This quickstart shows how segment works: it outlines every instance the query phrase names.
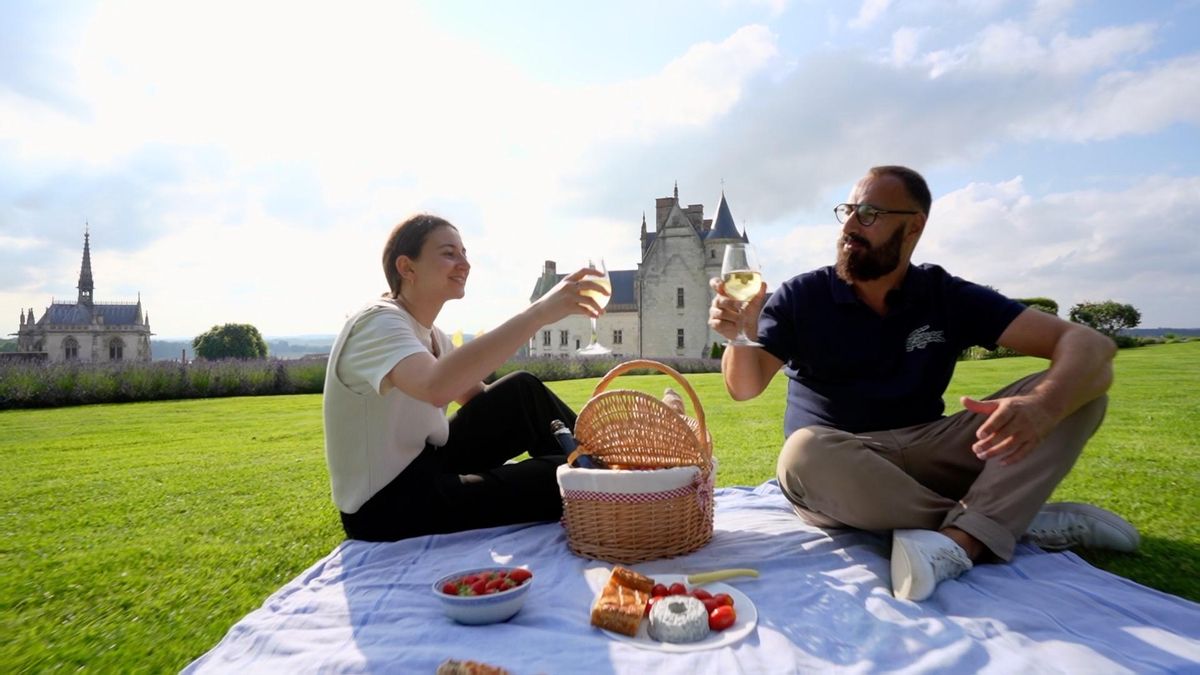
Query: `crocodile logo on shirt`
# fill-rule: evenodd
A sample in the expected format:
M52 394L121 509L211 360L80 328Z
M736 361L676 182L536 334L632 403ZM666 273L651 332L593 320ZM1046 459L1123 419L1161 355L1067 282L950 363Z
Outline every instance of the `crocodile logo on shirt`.
M914 330L906 339L906 352L911 352L918 349L925 349L929 344L936 343L945 343L944 331L931 331L928 324Z

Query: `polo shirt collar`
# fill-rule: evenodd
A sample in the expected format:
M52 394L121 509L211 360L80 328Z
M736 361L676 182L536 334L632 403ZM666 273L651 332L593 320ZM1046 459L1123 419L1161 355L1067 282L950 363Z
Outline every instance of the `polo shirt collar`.
M908 268L899 288L889 292L889 311L899 310L911 304L911 300L914 296L919 295L926 282L924 270L910 262ZM836 272L831 269L831 292L835 304L854 304L860 302L854 292L852 286L837 276Z

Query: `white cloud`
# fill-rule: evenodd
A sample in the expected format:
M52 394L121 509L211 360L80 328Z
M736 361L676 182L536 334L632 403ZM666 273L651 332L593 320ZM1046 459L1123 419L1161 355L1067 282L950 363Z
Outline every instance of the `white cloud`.
M1176 123L1200 124L1200 56L1186 56L1153 66L1143 71L1123 71L1106 74L1082 100L1053 101L1043 113L1018 126L1020 134L1041 138L1064 138L1080 142L1109 139L1128 134L1144 134L1158 131Z
M630 225L600 215L566 220L562 212L575 200L570 181L597 149L622 138L636 142L705 126L740 100L745 82L778 55L774 35L763 26L745 26L721 41L697 44L650 76L610 86L554 87L534 81L475 45L438 31L408 6L356 7L334 13L316 6L222 5L200 8L104 4L74 62L88 115L32 113L29 101L0 100L0 110L18 110L17 125L5 134L22 166L0 195L36 203L34 208L7 211L4 235L15 241L42 229L62 260L75 258L75 272L63 265L29 292L39 307L74 283L78 263L76 223L89 215L94 222L98 295L115 298L141 291L159 334L192 335L215 323L259 313L256 323L265 333L335 331L344 313L383 289L376 256L389 227L416 210L433 210L458 223L477 261L467 303L450 303L442 315L448 325L487 329L523 307L543 259L574 253L562 266L581 264L588 255L605 256L614 268L626 268ZM115 211L97 214L95 203L122 205ZM269 29L275 37L266 50L261 36ZM16 250L0 250L0 261L12 260Z
M852 28L860 29L865 28L873 23L886 12L891 3L891 0L863 0L857 15L847 23Z
M438 323L449 329L490 328L522 308L544 259L556 259L561 271L602 255L613 270L636 265L639 218L678 178L682 200L714 208L724 180L738 225L747 224L772 277L828 263L833 254L830 206L868 165L899 162L941 173L943 190L1008 148L1019 155L1042 139L1086 142L1198 124L1200 63L1195 51L1153 64L1139 57L1160 37L1151 22L1072 33L1069 11L1044 3L1024 23L1000 16L995 5L939 3L933 23L910 4L862 3L863 35L878 31L883 53L819 45L796 52L788 31L752 24L690 48L626 81L584 86L552 85L428 21L417 5L356 5L334 11L320 5L207 5L203 8L105 3L71 51L53 51L69 71L51 104L0 84L0 112L6 123L0 153L0 302L42 308L52 295L73 297L83 219L91 220L99 296L130 300L141 290L156 333L188 337L218 322L248 320L269 334L333 332L345 313L383 289L377 253L390 226L415 210L432 210L459 224L475 264L466 302L448 303ZM1055 178L1058 196L1032 196L1045 188L1019 180L971 185L937 202L936 230L918 251L1016 295L1066 293L1082 282L1107 293L1105 271L1122 263L1106 256L1113 245L1129 247L1130 280L1156 274L1162 288L1190 289L1195 278L1163 271L1178 262L1146 240L1122 236L1125 220L1094 228L1073 214L1102 204L1101 196L1077 189L1089 176ZM1021 275L981 258L959 258L962 243L1020 263ZM1180 178L1131 183L1187 209L1165 186ZM981 237L990 222L1006 224L1005 235L1026 249ZM884 11L901 12L908 26L882 32ZM1137 205L1133 188L1123 187L1124 201L1106 206L1127 212ZM1074 270L1074 278L1054 282L1058 268ZM950 221L958 201L969 219Z
M1069 14L1077 4L1076 0L1035 0L1034 5L1030 12L1029 23L1035 27L1046 27L1051 26L1059 22Z
M890 61L894 66L905 66L912 62L918 54L921 30L913 27L902 27L892 33Z
M1155 27L1147 24L1101 28L1082 38L1060 33L1045 41L1020 23L1011 20L987 26L969 41L952 47L932 51L924 56L931 77L940 77L953 72L970 72L1005 75L1032 74L1036 76L1070 77L1089 73L1112 65L1124 58L1144 52L1153 44Z
M973 183L935 200L929 225L913 259L941 264L952 273L998 288L1011 297L1047 296L1058 301L1063 317L1071 306L1083 301L1112 300L1132 304L1142 312L1144 327L1168 326L1174 317L1200 317L1200 269L1195 264L1195 252L1200 249L1200 232L1189 226L1200 218L1200 205L1194 198L1200 191L1200 177L1147 177L1122 190L1079 190L1034 197L1027 192L1021 177L998 183Z

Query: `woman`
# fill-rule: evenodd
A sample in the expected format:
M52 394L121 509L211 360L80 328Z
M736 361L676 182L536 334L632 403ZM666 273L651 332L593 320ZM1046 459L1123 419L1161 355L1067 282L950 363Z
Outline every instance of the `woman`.
M348 538L388 542L409 537L520 522L557 520L562 514L555 471L566 459L551 433L550 422L557 418L573 429L576 415L535 377L525 372L512 373L485 387L481 382L532 337L539 328L571 314L599 316L601 307L581 291L604 289L586 277L600 273L587 267L565 277L554 289L497 328L456 349L434 323L445 302L462 297L471 267L457 229L443 218L421 214L395 226L384 249L383 268L391 291L353 315L347 322L331 351L324 388L325 443L334 499ZM452 399L462 405L453 417L446 418L446 407ZM515 464L505 463L525 451L531 458Z

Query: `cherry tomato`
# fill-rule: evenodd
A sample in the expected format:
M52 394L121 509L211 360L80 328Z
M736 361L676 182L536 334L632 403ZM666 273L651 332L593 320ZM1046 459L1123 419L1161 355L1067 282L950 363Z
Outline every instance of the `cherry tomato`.
M724 593L719 593L713 596L714 599L718 599L724 604L730 606L734 606L734 601L732 597L728 594Z
M712 631L722 631L733 625L736 621L736 610L731 606L727 605L723 605L712 611L709 616L709 626Z
M688 593L687 588L684 584L679 582L675 582L670 585L668 589L668 595L687 595Z
M656 583L653 587L651 591L651 596L656 597L661 597L669 595L669 591L666 585L660 583Z
M508 572L508 578L513 579L519 586L534 575L529 570L522 568L516 568Z
M692 597L702 601L713 597L711 593L706 590L702 588L694 588L691 592Z
M448 595L458 595L458 585L454 582L446 582L442 588L442 592Z
M716 609L723 606L726 606L721 600L713 597L711 597L701 601L705 607L706 613L711 614Z
M651 596L648 600L644 612L644 616L648 617L651 610L653 606L665 596Z

